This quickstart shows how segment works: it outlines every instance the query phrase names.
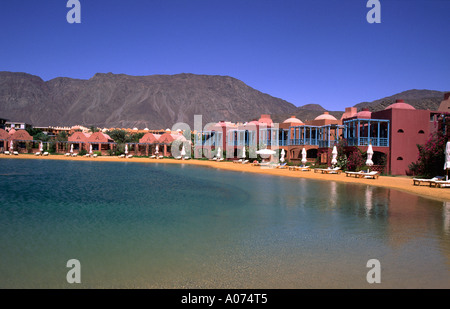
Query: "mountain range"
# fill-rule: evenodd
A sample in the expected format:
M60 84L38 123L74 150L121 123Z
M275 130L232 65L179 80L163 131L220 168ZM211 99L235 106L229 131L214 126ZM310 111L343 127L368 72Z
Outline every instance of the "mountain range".
M188 123L193 129L194 115L202 115L202 123L215 122L222 120L236 122L258 119L261 114L270 114L275 122L280 122L293 115L304 121L313 119L327 110L317 104L310 104L298 107L284 100L269 95L252 88L236 78L227 76L186 74L166 75L132 76L123 74L99 73L87 80L59 77L45 82L40 77L24 73L0 72L0 118L29 123L35 126L68 126L77 125L107 127L165 129L178 122ZM366 107L373 111L382 109L400 97L417 108L437 109L443 98L444 92L428 90L411 90L372 102L364 102L354 105L360 109ZM344 111L330 111L338 120Z

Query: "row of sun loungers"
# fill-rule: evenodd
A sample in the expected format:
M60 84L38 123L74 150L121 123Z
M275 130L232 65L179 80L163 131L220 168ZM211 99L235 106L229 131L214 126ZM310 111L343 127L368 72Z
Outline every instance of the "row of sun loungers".
M9 151L4 151L3 154L8 155L18 155L20 154L16 151L11 152Z
M238 163L245 164L249 163L249 160L246 160L241 159L233 161L233 163Z

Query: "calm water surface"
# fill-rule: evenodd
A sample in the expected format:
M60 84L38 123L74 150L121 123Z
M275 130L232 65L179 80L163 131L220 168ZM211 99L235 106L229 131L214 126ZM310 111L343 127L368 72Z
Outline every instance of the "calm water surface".
M450 288L450 204L434 201L393 190L375 187L231 172L209 168L164 164L85 162L38 160L0 160L0 288L294 288ZM375 286L366 283L367 261L374 258L381 262L381 284ZM78 259L81 264L81 284L76 286L67 283L66 275L69 270L65 265L69 259Z

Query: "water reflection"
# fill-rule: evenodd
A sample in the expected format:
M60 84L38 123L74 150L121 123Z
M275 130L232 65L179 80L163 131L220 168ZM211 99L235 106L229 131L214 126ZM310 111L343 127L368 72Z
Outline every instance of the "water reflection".
M443 230L446 235L449 235L450 233L450 202L444 202L443 205Z
M372 209L373 203L373 199L372 195L373 191L373 187L371 186L367 186L365 192L365 198L366 214L367 218L370 214Z

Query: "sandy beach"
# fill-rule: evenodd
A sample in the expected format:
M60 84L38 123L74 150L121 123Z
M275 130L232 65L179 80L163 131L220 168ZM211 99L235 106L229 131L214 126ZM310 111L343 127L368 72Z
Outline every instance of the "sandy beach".
M157 163L194 165L240 172L256 173L276 176L304 178L326 181L333 181L366 185L370 185L394 189L436 200L443 201L450 201L450 188L440 188L430 187L426 185L415 186L411 177L401 176L394 177L388 176L381 176L377 179L364 179L351 177L347 177L345 173L337 174L330 174L314 173L314 171L293 171L288 169L268 168L253 166L250 164L241 164L230 162L218 162L206 160L186 160L164 159L154 159L134 157L132 158L125 158L102 156L94 158L86 157L67 157L62 155L38 156L24 154L16 156L0 155L0 159L10 160L17 159L50 160L94 161L105 162L130 162L154 164Z

